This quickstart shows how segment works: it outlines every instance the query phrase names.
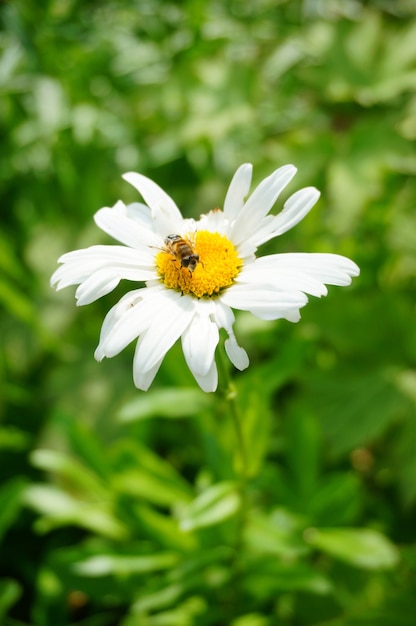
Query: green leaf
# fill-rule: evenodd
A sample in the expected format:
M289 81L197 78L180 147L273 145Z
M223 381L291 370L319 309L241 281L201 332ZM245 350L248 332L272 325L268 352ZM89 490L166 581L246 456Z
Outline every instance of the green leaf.
M44 515L41 519L36 522L36 527L39 532L46 533L53 529L68 525L75 525L115 540L124 539L128 536L128 528L118 520L111 510L111 503L106 502L92 503L76 499L56 487L39 484L32 484L25 489L24 498L26 505Z
M319 526L333 525L334 526L344 526L355 523L361 511L363 498L362 491L362 486L357 474L352 472L340 472L330 474L321 481L311 501L310 510L310 516L314 525Z
M401 415L405 416L408 412L413 410L413 403L396 387L395 372L373 369L369 371L342 377L331 374L319 380L314 376L310 377L311 392L310 401L320 421L324 435L329 441L330 445L329 452L335 456L341 455L357 447L367 444L383 433Z
M138 626L142 623L146 623L149 626L190 626L199 623L198 616L202 616L206 614L207 610L207 602L199 596L189 598L174 608L168 610L144 617L139 617L133 613L126 618L120 626Z
M2 538L9 528L9 527L13 525L22 505L22 495L26 482L22 477L17 477L5 483L0 489L0 539Z
M170 552L142 556L125 556L109 554L96 555L82 561L73 564L73 568L75 572L83 576L92 577L113 575L114 576L128 576L134 574L142 574L172 568L178 563L178 557L177 553Z
M118 443L118 448L115 453L113 484L116 490L122 493L137 497L140 497L157 504L172 505L179 501L188 502L194 494L191 486L176 472L175 468L143 445L136 442L123 440Z
M270 622L269 618L257 613L251 613L243 616L238 617L237 619L232 621L231 626L269 626Z
M145 594L132 605L132 613L140 613L163 608L176 604L178 600L185 590L181 584L166 585L163 589L154 592Z
M187 502L190 498L190 494L188 490L183 489L174 483L165 476L155 475L145 469L137 468L118 473L113 480L113 487L120 493L128 495L136 498L140 498L158 505L173 505L179 501Z
M65 483L77 488L86 494L92 495L94 499L103 499L108 497L108 490L101 481L91 471L76 460L71 458L62 452L44 449L39 449L32 452L30 458L33 465L38 468L55 474L58 478L62 479Z
M264 600L275 598L276 594L283 591L304 591L318 595L328 595L332 590L332 584L329 578L309 565L301 562L285 562L279 559L272 559L268 556L250 559L247 570L247 574L245 578L245 585L247 592L255 596L257 600Z
M29 434L17 428L10 426L0 428L0 449L5 450L5 449L10 450L18 451L23 450L29 447L31 440Z
M107 452L100 442L100 440L92 428L83 422L74 420L72 415L62 412L56 412L55 417L55 421L57 425L69 442L71 449L76 456L80 458L84 465L101 477L106 481L109 479L111 473L109 460Z
M125 422L135 421L157 417L172 418L178 418L193 417L210 404L211 400L209 396L196 388L161 388L141 395L133 401L125 405L121 410L119 414L120 421Z
M301 410L292 413L287 422L287 452L286 454L290 470L292 481L291 487L299 503L301 503L302 512L309 511L310 502L317 488L320 469L321 449L321 441L319 425L313 416Z
M170 516L161 513L145 504L138 504L134 506L134 512L138 519L139 523L150 536L157 540L158 544L170 548L181 550L189 551L196 548L196 542L194 537L190 532L185 533L180 529L178 520Z
M14 579L4 578L0 580L0 618L4 618L9 610L17 601L21 595L21 587Z
M240 496L236 485L232 482L223 482L211 486L202 493L188 506L183 508L180 513L180 526L182 530L187 531L197 528L215 525L222 522L232 516L239 510L241 503Z
M14 316L22 322L26 323L31 326L36 325L36 310L33 303L33 300L24 293L19 291L15 283L10 283L4 279L0 279L0 302L12 316Z
M249 515L245 531L245 539L249 548L253 553L275 555L281 558L294 558L303 555L309 551L301 537L301 530L303 526L301 519L293 515L288 511L281 509L277 509L269 515L265 515L259 512L254 512Z
M252 380L244 381L245 385L240 385L238 394L240 407L244 407L241 413L244 417L242 424L243 434L248 460L248 472L250 476L255 476L260 472L270 441L271 421L270 399L264 384L255 377L253 381ZM238 463L239 457L238 449L233 449Z
M333 528L331 529L309 529L305 534L305 538L308 544L319 550L359 568L371 570L393 569L399 561L399 553L397 548L380 532L370 529L359 529Z

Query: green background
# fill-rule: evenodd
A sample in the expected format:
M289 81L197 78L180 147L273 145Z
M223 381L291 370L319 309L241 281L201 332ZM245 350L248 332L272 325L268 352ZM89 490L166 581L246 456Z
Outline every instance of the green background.
M416 12L412 1L303 0L82 2L75 0L1 2L0 65L0 178L2 227L0 233L1 368L0 413L0 623L5 626L312 626L414 626L416 622L416 382L415 286L416 264ZM195 216L221 205L234 170L243 162L253 162L255 183L285 163L294 163L299 170L287 193L311 184L323 191L319 203L298 227L263 247L260 254L297 251L342 253L360 264L361 275L350 288L331 288L325 300L311 299L298 324L260 321L247 314L237 316L236 333L252 360L248 371L234 376L249 456L250 482L242 495L235 435L224 393L204 394L189 375L179 345L170 350L149 393L134 389L131 368L133 347L99 365L92 359L104 313L132 286L126 283L90 307L76 308L72 288L55 294L48 285L58 257L66 251L109 241L93 224L92 216L99 207L138 200L137 193L120 178L123 171L136 170L152 178L173 197L186 216Z

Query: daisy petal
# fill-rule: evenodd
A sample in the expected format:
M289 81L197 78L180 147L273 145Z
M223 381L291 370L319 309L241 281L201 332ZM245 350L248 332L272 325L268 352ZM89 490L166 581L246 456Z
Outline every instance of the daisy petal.
M257 230L253 238L257 246L261 245L273 237L280 235L289 230L302 220L316 203L320 196L320 192L311 186L298 191L291 196L286 202L282 211L277 216L269 216L263 220L262 224Z
M103 296L109 293L116 288L120 281L121 277L118 273L104 269L93 273L92 275L80 284L75 293L76 300L78 306L83 306L91 303Z
M97 264L94 269L115 264L128 264L134 267L138 265L143 265L149 267L153 265L153 255L146 250L138 250L116 245L97 245L87 248L81 249L70 252L63 255L58 259L59 263L78 261L83 264L93 261Z
M198 384L204 392L208 393L216 390L218 383L218 374L216 365L214 359L207 373L203 375L193 372L194 377Z
M179 232L183 218L177 206L170 196L155 183L150 179L140 174L133 172L129 172L123 175L123 178L137 189L151 209L155 226L163 238L170 234Z
M138 223L141 227L153 232L154 228L150 208L145 204L137 202L133 202L125 206L125 210L127 217Z
M119 246L94 246L90 248L79 250L63 255L59 260L62 264L55 272L51 279L51 284L56 286L58 290L73 284L79 284L76 295L78 305L84 305L92 302L113 290L118 284L121 279L137 281L144 281L153 278L155 274L150 254L137 251Z
M138 203L126 206L120 201L111 208L105 207L101 209L94 215L94 219L99 228L118 241L132 248L141 249L147 246L159 244L160 239L152 230L152 225L149 207Z
M251 195L240 212L233 228L232 235L234 243L238 245L247 238L250 238L259 226L260 222L270 210L281 192L294 176L297 170L293 165L287 165L280 168L261 182Z
M285 202L284 207L280 214L276 216L275 225L276 236L282 234L294 226L305 217L305 216L317 202L320 196L320 192L315 187L307 187L296 192Z
M297 323L301 318L300 312L298 308L293 308L295 309L288 309L284 317L285 320L295 323Z
M231 307L249 311L260 318L269 320L283 318L287 318L287 314L293 316L293 310L299 309L307 303L307 298L302 292L293 290L289 291L282 291L249 284L251 285L236 285L221 296L222 302Z
M359 268L347 258L339 255L314 253L288 253L284 254L271 255L257 259L243 270L237 278L237 283L243 283L246 288L260 288L274 290L278 292L285 291L303 292L318 297L327 295L326 284L342 286L350 285L352 277L359 274Z
M225 214L230 220L234 219L241 210L244 204L244 200L249 192L252 176L252 164L247 163L240 166L235 173L229 186L223 206L223 210Z
M164 290L162 293L163 297L159 306L155 305L153 308L153 316L151 325L144 336L136 356L137 360L142 370L146 371L150 369L162 358L175 342L182 334L190 323L194 314L196 304L194 299L183 297L179 294L171 290Z
M110 310L105 319L102 328L100 336L100 341L95 353L95 358L100 361L105 357L111 358L120 352L150 326L154 318L154 313L155 307L159 306L163 303L164 293L160 286L155 288L145 288L133 291L125 296Z
M206 230L210 232L217 232L223 234L227 236L229 233L229 227L230 225L228 220L223 212L217 209L209 212L208 214L202 215L197 225L198 230Z
M242 370L248 366L249 362L248 356L245 350L239 346L235 337L233 330L233 326L235 318L233 311L220 300L216 300L215 303L216 307L215 318L219 328L224 328L229 336L225 343L225 350L230 360L237 369Z
M127 278L131 280L147 280L155 276L153 256L149 251L140 251L120 246L93 246L89 248L77 250L63 255L57 261L63 264L54 272L51 278L51 286L55 286L59 290L70 285L82 283L98 271L107 268L110 272L115 271L119 273L121 278Z
M233 325L235 321L235 316L231 308L223 303L221 299L216 299L212 301L215 305L215 319L217 323L219 328L223 328L229 333L233 333Z
M94 356L97 361L102 361L105 357L110 356L111 352L106 349L106 343L118 321L123 318L125 312L133 309L134 304L141 300L141 293L145 291L145 289L139 289L130 292L123 296L117 304L111 308L105 317L101 329L99 343L95 351ZM128 340L125 344L121 343L120 352L124 345L128 345L129 341ZM113 355L118 354L116 350Z
M261 285L265 288L270 288L282 291L289 291L293 289L299 291L318 297L327 295L327 289L325 284L315 278L310 276L306 273L302 273L291 270L287 270L280 272L273 268L264 269L258 262L261 259L256 259L253 263L243 270L236 280L237 283Z
M238 344L233 332L225 342L225 349L228 357L235 367L241 371L247 368L249 364L249 359L246 351L241 347Z
M303 276L308 276L327 284L342 286L348 286L351 282L351 278L359 275L360 271L357 265L352 261L346 257L337 254L321 253L282 253L284 254L269 255L256 260L253 264L264 270L284 275L287 272ZM251 268L247 268L248 272Z
M215 350L219 340L219 333L217 325L207 316L198 314L193 318L192 322L184 332L182 336L182 346L186 362L193 375L205 376L213 365Z
M150 369L144 372L141 368L138 356L142 339L142 336L137 343L134 357L133 362L133 377L134 383L137 388L142 390L147 391L152 383L158 371L163 360L163 357L156 362Z

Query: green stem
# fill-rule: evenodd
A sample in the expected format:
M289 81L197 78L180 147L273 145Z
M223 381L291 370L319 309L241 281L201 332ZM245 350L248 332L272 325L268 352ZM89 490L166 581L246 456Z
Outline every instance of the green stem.
M221 379L221 384L223 391L223 395L228 407L234 429L236 442L238 450L238 464L237 468L240 500L240 507L237 522L237 527L234 545L234 553L231 562L231 589L229 597L231 611L235 612L239 604L239 596L241 592L242 576L242 564L241 557L243 549L243 534L247 519L248 495L247 491L248 481L248 457L242 422L242 417L237 399L237 389L231 378L228 367L228 363L225 356L224 346L222 345L219 351L220 355L219 364Z
M237 390L232 380L231 379L225 358L223 345L221 346L219 351L220 359L220 371L222 383L221 384L224 390L224 397L230 409L231 418L234 427L239 454L240 464L240 476L239 476L241 484L245 484L247 479L248 471L248 461L247 452L242 425L242 419L237 401Z

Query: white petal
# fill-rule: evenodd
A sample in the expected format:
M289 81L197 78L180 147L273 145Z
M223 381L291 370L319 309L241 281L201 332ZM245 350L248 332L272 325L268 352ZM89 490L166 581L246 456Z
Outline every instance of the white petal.
M196 226L198 230L206 230L210 232L217 232L224 235L229 236L230 224L224 213L220 209L216 209L209 212L208 214L202 215L199 221Z
M235 173L232 179L228 189L224 203L223 210L227 217L231 220L236 217L243 207L244 203L244 200L248 193L250 188L252 176L252 164L247 163L240 166Z
M224 293L221 297L221 301L229 306L237 309L246 310L251 312L258 317L269 320L281 318L287 318L287 315L293 316L293 311L305 305L308 301L306 296L301 292L293 290L291 291L281 291L250 284L248 285L235 285Z
M125 210L127 217L138 223L142 227L152 232L154 230L153 226L153 222L150 208L145 204L137 202L134 202L126 205Z
M296 309L288 309L284 317L284 319L285 319L291 322L296 323L300 320L301 317L299 309L295 308Z
M142 340L137 353L137 367L143 371L149 370L162 358L175 342L180 337L191 321L194 314L196 302L192 297L187 296L183 296L171 290L165 290L163 301L160 306L155 308L152 322Z
M216 308L215 315L215 319L219 327L225 329L229 336L225 343L225 350L230 360L237 369L242 370L248 366L249 362L248 356L245 350L239 346L235 337L233 330L233 326L235 319L234 313L232 311L229 306L225 305L219 298L215 302Z
M279 271L274 267L269 267L265 268L258 262L263 259L256 259L254 262L243 269L236 279L237 283L262 285L265 288L284 291L296 290L304 292L314 296L319 297L327 295L327 289L324 283L315 278L303 273L289 269Z
M246 369L249 364L249 359L246 351L241 347L238 344L233 332L225 342L225 349L228 356L230 360L237 369L242 370Z
M291 321L296 321L299 317L298 309L306 303L307 299L302 303L301 299L304 292L318 297L327 294L325 283L335 285L345 286L351 284L351 277L359 274L359 269L356 264L349 259L340 255L313 253L288 253L267 256L257 259L243 269L237 278L237 283L222 296L222 301L231 306L245 310L249 310L263 319L275 319L268 316L273 313L273 300L276 304L275 313L287 310L283 316Z
M270 210L281 192L294 176L297 170L293 165L287 165L280 168L274 172L268 177L262 181L251 195L238 215L233 228L232 239L234 244L238 244L251 236L259 227L260 222Z
M75 293L78 306L83 306L91 303L115 289L121 280L121 276L116 272L106 269L95 271L89 278L88 278L80 284Z
M162 237L166 237L167 235L181 232L181 227L183 218L176 204L168 194L152 180L140 174L133 172L129 172L123 175L123 178L137 189L151 209L154 222L158 232Z
M134 357L133 362L133 377L134 383L137 388L142 390L147 391L152 383L158 371L163 360L163 357L148 370L144 372L140 367L140 360L138 356L140 347L143 337L140 337L137 343Z
M154 254L144 247L142 251L122 246L114 245L96 245L90 247L69 252L61 256L58 260L59 263L78 261L83 265L92 261L95 263L94 268L95 269L116 264L127 264L133 266L140 266L149 267L154 264L153 261Z
M312 187L308 187L300 190L293 194L286 202L283 209L278 215L266 217L263 222L257 230L253 238L257 246L276 236L281 235L293 227L302 220L316 203L320 196L320 192Z
M152 231L151 224L143 209L139 211L138 206L145 206L137 204L132 206L126 206L123 202L119 201L111 208L105 207L96 212L94 219L97 225L105 232L118 241L128 246L135 248L142 248L145 246L154 245L160 240ZM149 214L150 216L150 210L146 207Z
M125 296L110 310L105 319L101 330L100 341L95 353L95 359L100 360L105 357L111 358L123 350L132 341L151 326L155 317L155 311L159 306L164 306L165 302L166 293L163 288L158 287L156 288L145 288L131 292Z
M51 278L51 286L57 286L58 290L73 284L79 284L91 277L96 271L107 269L110 279L113 271L122 278L133 280L147 280L155 276L153 253L148 250L140 251L120 246L93 246L85 249L76 250L61 256L58 261L63 264L54 272Z
M143 391L147 391L152 383L158 371L163 360L163 358L149 370L145 372L143 372L134 367L135 362L133 359L133 378L135 386L139 389Z
M215 350L219 340L219 332L217 326L208 316L198 313L194 317L191 323L182 335L182 346L186 362L193 375L205 376L212 366L214 360Z
M247 267L247 275L255 265L265 270L284 275L287 271L300 276L308 276L327 284L342 286L348 286L351 282L351 278L359 275L360 271L357 265L352 261L346 257L337 254L321 253L284 253L282 254L270 255L257 259L252 265Z
M296 192L285 202L284 207L280 214L276 216L275 228L277 236L290 229L303 219L303 218L317 202L320 196L320 192L315 187L307 187Z
M233 325L235 321L235 316L231 308L223 303L221 298L219 298L212 301L215 305L215 319L217 324L219 328L224 328L228 333L233 332Z
M195 372L193 372L194 377L197 382L203 391L208 393L216 390L218 383L218 374L216 365L214 360L213 360L209 370L205 375L201 375Z
M244 265L252 262L255 258L255 253L258 247L252 238L247 238L237 246L236 246L238 253L239 258L242 260Z
M181 223L179 227L179 230L176 230L175 233L171 232L167 234L173 234L187 235L191 237L196 233L197 229L197 222L192 218L185 218L181 220Z
M155 273L154 270L133 269L129 268L121 270L105 268L92 273L89 277L81 281L75 293L78 306L84 306L93 302L114 290L122 279L128 280L134 282L145 282L154 278ZM59 283L58 290L62 289L70 284L77 284L79 280L68 280L67 284L63 281Z
M55 272L51 278L51 286L56 285L58 290L73 284L79 284L76 295L78 305L88 304L112 291L122 279L137 281L145 281L154 278L156 274L152 257L148 251L143 252L119 246L94 246L86 249L77 250L62 256L59 260L62 264Z

